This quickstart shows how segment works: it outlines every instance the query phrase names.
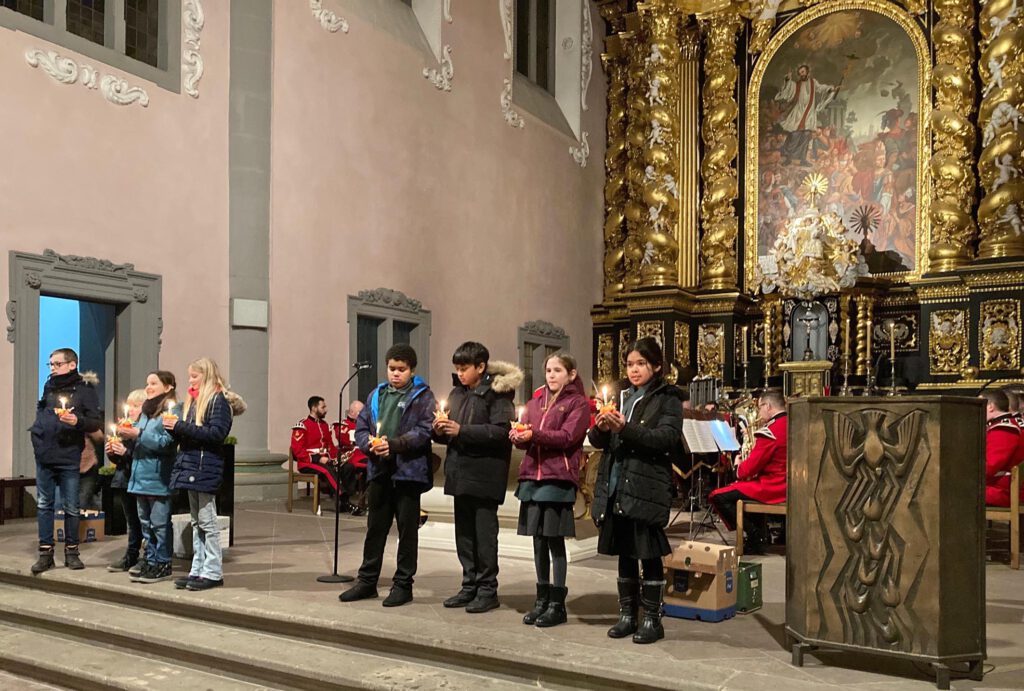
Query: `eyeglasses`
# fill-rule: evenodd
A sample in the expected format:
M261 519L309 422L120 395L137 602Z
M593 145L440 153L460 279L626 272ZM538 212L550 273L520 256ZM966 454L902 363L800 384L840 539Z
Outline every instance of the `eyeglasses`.
M70 363L66 361L57 362L53 361L50 361L47 363L50 369L58 369L61 367Z

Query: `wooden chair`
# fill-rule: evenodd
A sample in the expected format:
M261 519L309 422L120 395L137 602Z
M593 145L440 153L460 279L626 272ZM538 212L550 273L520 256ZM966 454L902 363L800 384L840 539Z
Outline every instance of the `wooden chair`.
M754 502L747 502L738 500L736 510L736 553L737 557L743 556L743 549L744 539L743 535L744 513L756 513L786 516L787 506L785 503L777 504L765 504Z
M1020 529L1022 510L1020 499L1021 479L1021 464L1012 469L1011 473L1010 494L1010 507L995 507L987 506L985 510L985 517L987 521L1000 521L1009 523L1010 557L1010 569L1020 570L1020 560L1021 534Z
M293 510L294 492L296 483L306 483L307 496L309 496L311 486L313 502L312 510L315 515L318 511L320 498L319 477L319 473L301 473L296 470L296 462L293 453L289 450L288 459L288 487L287 510L290 514Z

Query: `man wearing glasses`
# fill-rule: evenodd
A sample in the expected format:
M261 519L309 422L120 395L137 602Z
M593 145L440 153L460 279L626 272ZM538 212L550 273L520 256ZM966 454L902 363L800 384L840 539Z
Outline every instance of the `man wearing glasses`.
M766 389L758 399L759 418L765 424L754 432L755 442L750 454L737 468L738 481L714 491L709 496L710 501L729 529L735 529L736 519L736 505L739 500L778 505L786 500L787 415L784 395L777 389ZM747 535L743 550L749 554L763 554L764 536L759 526L753 521L744 525Z
M36 462L36 475L38 502L37 515L39 541L39 556L31 571L37 574L54 567L54 503L55 487L60 486L65 518L65 566L71 569L84 569L79 552L79 469L87 434L102 429L103 420L96 390L79 375L77 353L69 348L61 348L50 354L49 361L50 374L38 403L35 421L30 430Z

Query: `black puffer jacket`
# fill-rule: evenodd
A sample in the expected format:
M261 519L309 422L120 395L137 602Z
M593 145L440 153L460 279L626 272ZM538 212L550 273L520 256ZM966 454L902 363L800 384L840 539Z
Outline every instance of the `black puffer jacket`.
M619 433L601 431L595 426L589 431L589 439L593 446L604 450L600 463L593 502L595 522L600 525L609 509L619 515L648 525L665 526L669 519L672 495L672 460L682 452L682 390L661 380L638 401L631 416ZM622 465L613 507L608 506L611 490L609 486L612 466L616 462Z
M468 496L495 500L503 504L507 487L512 445L508 437L511 421L515 416L513 400L516 388L522 380L523 374L516 366L500 361L491 361L480 384L470 391L454 378L455 387L450 394L448 403L451 419L459 423L461 432L455 438L434 434L434 440L448 447L445 462L444 494L455 496Z
M51 376L46 382L42 396L38 402L35 420L30 430L36 461L43 465L56 467L79 468L87 434L102 429L103 413L99 406L98 394L94 387L97 379L73 370L67 374ZM77 418L77 424L73 427L60 421L54 411L60 406L60 397L66 398L66 404Z

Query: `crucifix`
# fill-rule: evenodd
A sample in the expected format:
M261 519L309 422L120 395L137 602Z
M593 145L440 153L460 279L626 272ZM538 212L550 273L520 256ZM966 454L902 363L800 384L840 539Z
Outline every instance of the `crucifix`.
M806 336L805 349L803 355L803 361L809 361L814 360L815 356L814 352L811 347L811 339L812 331L816 326L819 321L818 317L813 315L809 309L805 316L798 318L798 321L804 324L806 331Z

